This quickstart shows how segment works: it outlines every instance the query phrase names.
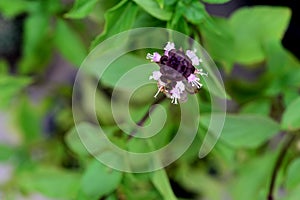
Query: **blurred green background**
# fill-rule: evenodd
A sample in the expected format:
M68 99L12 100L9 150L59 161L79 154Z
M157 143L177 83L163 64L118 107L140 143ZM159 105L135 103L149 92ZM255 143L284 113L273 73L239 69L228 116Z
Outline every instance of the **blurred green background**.
M94 0L0 0L0 200L21 199L40 200L45 199L130 200L149 199L250 200L270 199L296 200L300 199L300 139L300 84L299 41L300 35L299 15L295 1L277 1L268 6L268 1L240 0ZM90 50L102 41L117 33L137 27L164 27L179 31L188 35L203 45L216 63L221 73L229 96L226 122L220 139L211 153L203 159L198 159L198 152L208 125L210 113L209 91L205 90L198 95L201 112L199 131L193 143L180 159L163 170L141 174L133 174L116 171L101 164L86 152L73 128L74 124L72 113L72 88L78 68ZM109 133L109 138L122 148L143 151L145 147L133 140L129 141L115 124L110 111L110 99L113 84L100 81L96 97L97 118ZM178 125L178 111L167 102L163 104L171 114L166 126L154 140L156 148L166 145L172 139ZM132 114L137 121L153 102L152 93L144 94L141 89L133 99ZM80 102L83 112L90 113L91 84L95 81L92 79L83 83ZM131 59L116 63L118 67L145 59L142 54L134 53ZM155 91L155 87L151 87L146 91Z

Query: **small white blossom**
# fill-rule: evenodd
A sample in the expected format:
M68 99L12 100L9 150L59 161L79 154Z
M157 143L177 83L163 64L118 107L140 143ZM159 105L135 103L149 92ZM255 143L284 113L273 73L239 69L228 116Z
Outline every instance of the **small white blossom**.
M175 88L181 93L185 90L185 86L183 82L181 81L177 81Z
M172 51L170 50L175 49L175 44L171 42L168 42L166 46L164 48L165 52L164 55L168 55L169 51Z
M183 93L185 89L184 83L181 81L177 81L177 82L174 88L170 91L171 95L171 99L172 99L171 103L176 104L178 104L178 100L180 99L181 95L181 93Z
M181 93L178 88L174 88L170 91L171 93L171 99L172 99L171 103L176 104L178 104L178 99L180 99L180 95Z
M190 50L188 50L186 51L186 55L191 59L192 63L194 66L198 66L200 63L201 61L202 63L202 59L199 59L197 55L196 54L196 48L194 51Z
M153 55L149 53L147 54L146 59L149 59L153 62L159 62L161 57L161 55L159 53L155 52L154 51Z
M158 81L162 75L160 71L153 71L152 74L153 75L149 77L149 80L153 79L154 80Z

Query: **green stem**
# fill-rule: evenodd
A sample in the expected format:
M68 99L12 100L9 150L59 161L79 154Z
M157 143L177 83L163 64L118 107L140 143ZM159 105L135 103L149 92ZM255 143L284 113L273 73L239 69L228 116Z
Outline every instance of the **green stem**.
M270 184L269 188L268 197L267 195L267 200L274 200L274 196L273 196L276 179L281 166L283 161L290 146L293 142L296 136L294 135L296 134L287 134L288 137L283 145L282 149L281 150L275 163L274 169L273 170Z
M152 111L153 113L153 109L150 109L153 105L161 103L165 98L166 100L166 96L164 95L162 96L159 98L158 98L150 105L148 110L144 115L137 123L137 125L141 127L142 126L143 126L146 121L149 117L151 113ZM130 134L128 139L130 139L137 133L137 129L134 129Z

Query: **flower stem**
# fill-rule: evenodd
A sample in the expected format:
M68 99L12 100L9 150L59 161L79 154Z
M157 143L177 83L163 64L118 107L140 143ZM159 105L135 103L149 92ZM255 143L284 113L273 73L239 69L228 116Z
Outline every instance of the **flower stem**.
M150 105L148 110L143 116L137 123L138 126L143 126L146 121L149 117L151 112L153 112L154 109L150 109L153 105L161 103L165 98L166 100L166 96L164 95L158 98ZM128 140L132 138L137 132L137 131L136 127L130 134Z
M281 150L275 163L274 169L273 170L270 184L269 188L268 197L267 195L267 200L274 200L274 196L273 196L276 179L281 166L287 152L289 148L296 136L294 135L296 134L287 134L288 137L283 145L282 149Z

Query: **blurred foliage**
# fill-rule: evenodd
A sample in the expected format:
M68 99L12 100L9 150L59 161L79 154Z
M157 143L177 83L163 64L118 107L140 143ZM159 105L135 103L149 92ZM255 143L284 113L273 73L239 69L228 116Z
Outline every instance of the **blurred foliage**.
M289 145L281 166L278 170L274 193L275 199L290 200L298 200L300 195L300 162L299 158L300 142L298 135L300 131L300 64L297 58L282 46L281 41L289 24L291 12L288 8L267 6L244 7L237 10L228 18L212 16L207 12L204 2L210 4L222 4L231 0L110 0L77 0L73 1L59 0L0 0L0 113L9 120L0 122L5 135L8 129L13 132L0 141L0 199L35 199L37 194L52 199L104 199L108 200L141 199L216 199L256 200L266 199L272 179L272 172L288 138L294 137L293 142ZM223 75L226 91L231 98L224 128L220 139L212 152L202 160L198 159L199 149L210 120L210 106L206 91L199 95L201 112L199 131L193 143L180 159L166 168L155 172L140 174L123 173L109 168L92 158L81 142L74 126L71 109L74 74L89 51L99 43L113 35L132 28L157 26L173 29L189 35L202 44L217 64ZM98 119L108 132L108 137L121 148L144 151L148 144L140 144L133 140L128 142L115 124L110 110L110 91L120 76L144 59L140 54L129 54L114 62L99 84L99 89L96 93L96 109ZM156 147L165 146L176 132L178 119L177 111L164 104L169 113L166 127L152 140ZM153 99L142 91L133 98L132 113L134 119L138 119L147 110ZM84 81L81 102L83 111L87 113L91 112L91 80ZM86 132L85 139L91 142L98 142L87 124L82 124L78 127ZM66 65L71 66L68 74L58 80L60 72L52 73L52 66L62 68ZM7 54L10 45L15 45L18 51ZM13 26L21 26L21 32L4 32L10 30L18 30ZM145 89L150 94L155 91L154 87ZM8 180L2 181L4 174L10 176ZM14 142L4 139L10 136ZM17 18L21 19L22 23L16 23ZM6 163L13 169L6 168Z

